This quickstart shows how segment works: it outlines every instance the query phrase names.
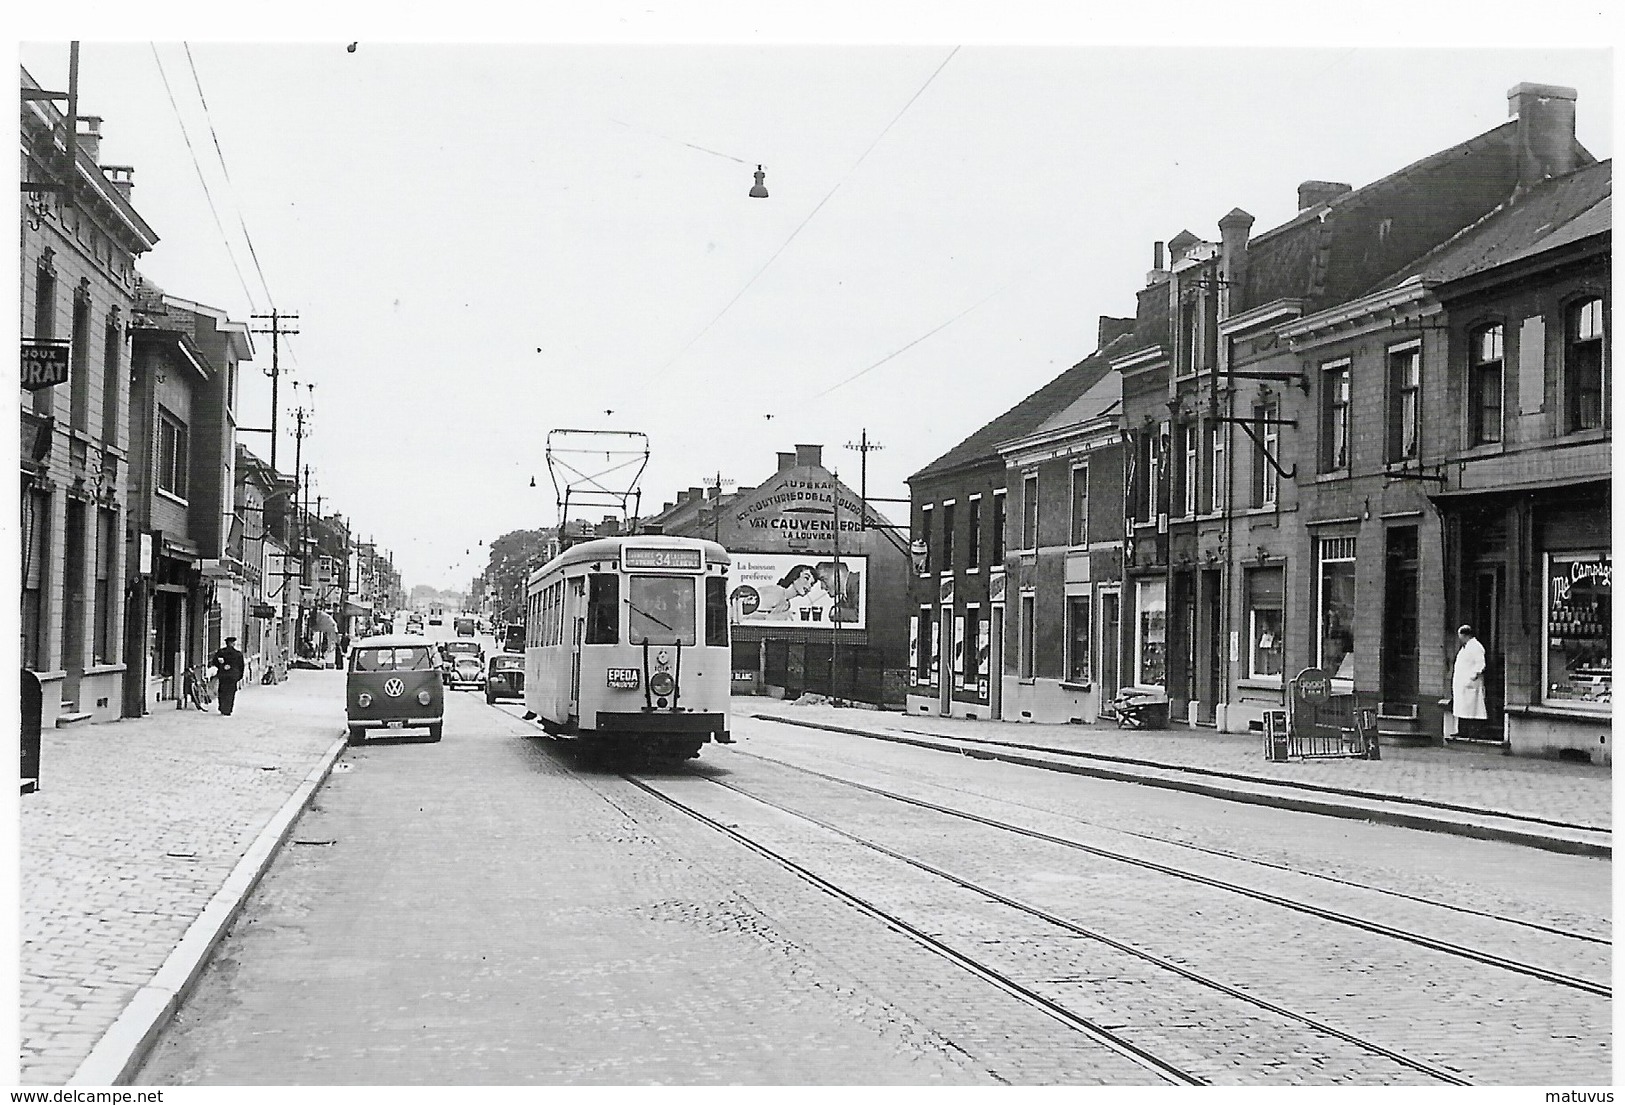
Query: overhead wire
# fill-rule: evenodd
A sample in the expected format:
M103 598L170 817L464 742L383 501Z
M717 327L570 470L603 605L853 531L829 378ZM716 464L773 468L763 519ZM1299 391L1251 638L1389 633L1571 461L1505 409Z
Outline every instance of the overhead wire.
M161 79L205 196L227 254L251 309L255 307L255 298L249 288L225 230L213 197L172 90L155 43L149 43Z
M925 91L961 48L956 45L881 131L841 178L795 228L784 242L745 283L710 322L660 368L661 374L683 356L721 320L787 248L860 166L886 135Z
M228 169L202 86L189 43L182 42L193 78L198 97L230 196L237 213L242 234L267 301L274 307L276 300L270 289L246 222L246 218ZM300 367L296 351L290 341L288 351L296 367Z

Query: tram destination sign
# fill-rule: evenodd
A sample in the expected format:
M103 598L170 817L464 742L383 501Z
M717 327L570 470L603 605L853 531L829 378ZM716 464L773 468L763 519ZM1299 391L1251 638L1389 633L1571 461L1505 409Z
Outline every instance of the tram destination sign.
M698 570L703 567L701 550L697 548L659 548L630 546L622 548L622 560L623 570L638 569L665 569Z
M70 342L58 340L35 339L21 342L21 386L27 391L36 391L65 382L69 377L70 354Z

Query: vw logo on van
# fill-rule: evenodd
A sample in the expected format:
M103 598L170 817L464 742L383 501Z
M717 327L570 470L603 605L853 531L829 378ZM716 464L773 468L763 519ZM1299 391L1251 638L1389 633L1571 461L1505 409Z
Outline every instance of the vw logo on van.
M404 683L399 677L393 677L386 681L384 685L384 692L391 697L398 697L404 693Z

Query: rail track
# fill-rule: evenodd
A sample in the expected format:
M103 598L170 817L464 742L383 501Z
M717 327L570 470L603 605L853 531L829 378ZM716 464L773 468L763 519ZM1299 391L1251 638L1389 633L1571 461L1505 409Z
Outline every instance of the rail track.
M901 916L833 882L797 860L634 775L622 773L621 778L662 803L728 837L826 893L849 904L938 955L1173 1084L1205 1084L1208 1080L1135 1042L1127 1036L1044 995L989 962L928 933ZM1235 1001L1289 1021L1423 1075L1439 1084L1472 1085L1460 1074L1254 994L1021 900L808 814L712 777L707 781L781 813L789 815L1044 924L1093 941Z

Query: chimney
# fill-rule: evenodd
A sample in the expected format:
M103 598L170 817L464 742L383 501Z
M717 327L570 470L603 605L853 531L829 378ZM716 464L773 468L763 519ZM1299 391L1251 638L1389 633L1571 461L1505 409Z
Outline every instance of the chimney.
M100 167L103 173L126 200L130 200L133 189L133 167L120 165L104 165Z
M1522 192L1544 180L1569 173L1575 168L1575 129L1577 92L1574 88L1521 82L1508 91L1509 116L1517 118L1518 192Z
M793 452L781 452L777 452L778 471L782 471L796 467L796 454Z
M1165 268L1164 255L1164 243L1157 240L1154 244L1154 261L1153 268L1146 274L1146 283L1148 287L1165 281L1169 275Z
M1310 180L1301 183L1298 187L1298 211L1302 211L1328 203L1337 197L1352 191L1351 185L1345 183Z
M99 157L99 148L102 135L100 128L102 117L96 116L79 116L79 122L83 125L76 135L77 149L95 163Z
M1097 349L1102 349L1120 336L1133 332L1137 321L1133 318L1120 318L1101 315L1098 320L1097 343Z
M722 489L720 485L721 484L707 488L707 498L713 500L719 499L721 495Z
M796 467L817 467L821 466L822 445L796 444L795 449Z
M1246 308L1242 291L1245 279L1248 244L1251 228L1255 218L1240 208L1233 208L1218 224L1221 232L1222 252L1220 273L1223 291L1227 293L1222 301L1227 305L1226 315L1234 314Z

